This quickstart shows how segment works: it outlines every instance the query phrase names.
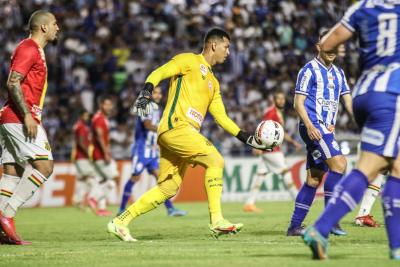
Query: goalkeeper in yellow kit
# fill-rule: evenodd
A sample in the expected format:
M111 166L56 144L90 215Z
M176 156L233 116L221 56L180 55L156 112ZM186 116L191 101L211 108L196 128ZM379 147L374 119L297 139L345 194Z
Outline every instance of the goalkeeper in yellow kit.
M178 191L187 166L199 164L205 167L205 186L208 198L210 217L209 229L214 237L225 234L236 233L241 230L243 224L234 224L223 218L221 208L221 199L223 178L224 159L210 141L199 132L206 113L210 112L220 126L243 142L257 149L268 149L253 136L244 132L227 116L220 92L220 87L211 67L217 64L223 63L229 54L230 38L226 32L218 28L214 28L207 32L204 42L202 54L185 53L177 55L164 65L158 68L149 75L133 107L134 111L140 116L146 116L150 111L152 90L161 80L170 78L169 90L167 103L158 128L158 143L160 147L160 165L158 182L156 186L145 193L125 211L108 223L108 231L124 241L137 241L129 234L128 224L137 217L153 209L175 195Z

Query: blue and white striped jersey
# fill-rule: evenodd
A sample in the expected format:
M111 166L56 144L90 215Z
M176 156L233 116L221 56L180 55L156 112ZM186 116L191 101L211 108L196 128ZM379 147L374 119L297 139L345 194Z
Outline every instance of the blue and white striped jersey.
M140 158L157 158L158 156L157 133L147 130L144 125L144 120L151 120L152 125L158 125L160 120L160 109L155 109L151 106L151 110L148 116L142 117L137 117L134 138L135 136L135 141L132 147L132 157L137 156Z
M304 104L310 119L314 125L322 129L325 134L331 132L336 122L337 115L340 97L345 94L350 93L350 90L345 77L343 70L333 64L328 68L316 58L307 63L300 71L297 78L295 93L305 95L307 96Z
M370 91L387 92L398 94L400 93L400 32L398 29L400 26L400 0L364 0L352 5L347 11L341 21L345 27L359 36L360 50L360 66L362 73L358 80L353 92L353 96L360 95Z

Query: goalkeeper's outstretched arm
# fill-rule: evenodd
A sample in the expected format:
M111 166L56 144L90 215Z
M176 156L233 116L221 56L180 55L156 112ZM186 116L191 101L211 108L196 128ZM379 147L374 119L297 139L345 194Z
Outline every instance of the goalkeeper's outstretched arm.
M214 95L213 99L209 107L209 111L212 115L216 121L218 125L244 143L254 148L264 150L271 150L264 145L253 135L241 130L237 125L237 124L230 119L226 113L224 105L220 93L218 88Z

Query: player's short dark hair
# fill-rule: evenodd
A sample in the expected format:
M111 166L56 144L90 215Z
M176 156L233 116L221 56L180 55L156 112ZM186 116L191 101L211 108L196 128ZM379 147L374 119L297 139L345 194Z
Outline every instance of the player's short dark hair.
M319 41L326 35L328 34L330 30L329 29L325 29L325 30L320 31L319 36Z
M273 96L275 99L277 95L281 94L285 95L285 92L284 91L280 89L277 89L273 91Z
M98 102L99 104L103 104L106 100L107 102L107 100L112 101L112 99L111 95L100 95L98 98Z
M43 21L44 16L48 16L52 14L49 11L45 10L38 10L34 12L30 16L28 24L29 30L31 32L37 31L40 27Z
M204 43L206 43L211 40L214 39L218 39L222 41L224 37L228 39L230 42L230 37L228 33L224 30L220 28L212 28L207 32L205 37L204 39Z
M80 117L84 115L85 113L89 113L90 115L89 111L83 108L83 110L82 108L79 112L79 115Z

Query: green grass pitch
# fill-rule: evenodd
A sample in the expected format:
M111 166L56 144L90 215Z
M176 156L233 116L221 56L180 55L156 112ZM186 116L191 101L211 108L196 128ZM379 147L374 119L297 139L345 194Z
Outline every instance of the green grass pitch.
M344 218L342 225L350 234L346 237L330 237L329 261L323 263L310 260L311 253L299 237L286 237L285 233L293 206L292 202L267 202L258 204L265 211L260 214L247 214L242 211L242 203L223 203L225 217L234 222L244 222L244 229L237 235L223 237L216 241L208 234L208 211L206 203L194 203L176 204L181 208L189 211L189 216L181 218L171 218L166 216L165 208L161 206L156 210L143 216L131 224L131 234L140 241L135 243L123 243L106 233L107 218L96 217L89 212L82 212L72 208L55 208L21 209L16 220L19 233L26 239L35 242L29 246L0 246L0 266L58 266L183 266L187 267L204 266L224 267L229 266L251 267L256 266L343 266L347 267L356 266L366 267L399 266L399 263L388 260L387 240L384 228L375 229L354 227L352 223L355 213ZM322 208L322 201L316 201L305 223L311 223L318 215ZM376 203L374 211L379 222L383 221L380 205Z

